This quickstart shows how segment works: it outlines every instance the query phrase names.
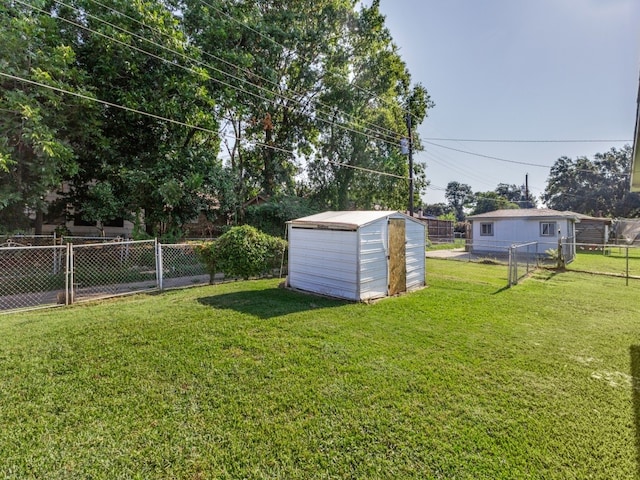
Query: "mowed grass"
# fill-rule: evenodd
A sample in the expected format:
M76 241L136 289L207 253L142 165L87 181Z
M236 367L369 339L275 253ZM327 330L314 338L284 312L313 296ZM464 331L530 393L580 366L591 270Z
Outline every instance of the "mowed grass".
M640 248L636 247L624 248L626 247L611 247L605 256L601 250L587 251L578 250L575 260L566 267L571 270L577 270L615 275L626 276L628 271L629 276L640 276Z
M293 478L622 479L638 478L640 397L640 281L627 287L616 278L543 271L507 290L503 268L475 263L428 260L428 289L369 305L340 302L279 289L277 280L238 282L152 295L139 295L93 304L0 317L0 478L183 479L230 478Z

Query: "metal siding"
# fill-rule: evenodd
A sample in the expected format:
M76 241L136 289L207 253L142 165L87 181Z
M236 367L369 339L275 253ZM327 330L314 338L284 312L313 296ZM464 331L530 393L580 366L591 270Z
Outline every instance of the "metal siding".
M291 287L303 290L350 300L365 300L387 296L388 278L387 250L388 246L388 233L387 216L369 224L361 226L358 231L342 231L296 228L289 223L289 249L288 282ZM425 285L425 243L426 233L424 224L408 219L403 214L390 214L389 218L405 218L406 228L407 290L411 290Z
M386 218L360 228L360 299L365 300L373 298L383 297L387 295L387 223Z
M406 269L407 273L406 286L408 291L424 286L426 282L426 265L425 248L426 232L423 224L419 224L411 221L406 221L406 237L407 241L406 248Z
M357 232L343 231L317 230L295 228L289 227L289 251L288 284L294 288L336 297L354 300L358 300L357 287Z

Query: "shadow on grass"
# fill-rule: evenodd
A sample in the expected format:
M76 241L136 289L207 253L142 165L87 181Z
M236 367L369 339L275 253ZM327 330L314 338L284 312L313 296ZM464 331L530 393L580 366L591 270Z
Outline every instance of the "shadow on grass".
M636 454L638 478L640 478L640 345L632 345L630 348L630 358L632 381L632 390L634 413L635 438L636 440Z
M350 304L346 301L336 300L295 292L280 288L273 288L259 291L243 291L205 297L197 299L200 304L217 309L231 310L265 319L300 312L306 312L319 309L337 307Z

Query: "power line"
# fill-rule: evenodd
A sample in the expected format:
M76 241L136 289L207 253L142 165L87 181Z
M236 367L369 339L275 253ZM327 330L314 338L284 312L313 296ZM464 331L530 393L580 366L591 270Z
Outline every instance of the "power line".
M620 143L631 142L634 140L626 140L614 139L610 140L592 139L570 139L566 140L546 139L534 139L530 140L510 139L472 139L450 138L445 138L427 137L423 140L438 141L467 142L490 143Z
M74 92L57 87L2 72L0 72L0 76L25 83L49 89L57 92L74 96L115 108L150 117L159 120L202 131L213 134L219 137L219 133L213 130L151 113L125 106L106 101L76 92ZM383 172L356 166L330 160L326 160L330 163L366 172L407 180L409 178L387 172ZM272 149L295 155L293 151L256 141L243 139L235 136L236 140L244 140L255 145ZM233 137L225 136L229 138Z
M127 34L145 41L157 47L208 68L216 72L254 87L262 91L298 105L297 109L304 113L305 107L296 99L255 84L248 80L237 76L194 58L129 31L91 14L86 14L87 16L119 30ZM63 17L54 17L72 25L108 39L152 57L183 69L197 75L202 73L189 67L179 64L137 47ZM384 134L385 138L365 133L349 126L331 121L316 115L320 121L366 137L372 139L378 140L391 145L397 145L397 136L401 135L389 130L394 136ZM273 103L274 99L269 99L240 87L209 76L211 80L269 103ZM35 10L50 16L49 12L27 4L21 0L16 1ZM80 10L59 0L53 0L59 4L80 12ZM243 68L218 57L208 54L215 58L239 69ZM382 136L383 131L366 128L364 129ZM365 123L376 125L365 120L357 119ZM340 111L348 116L354 117L346 112ZM109 10L117 12L114 8ZM319 110L319 113L327 113Z
M0 76L59 92L102 104L106 106L120 109L134 113L150 117L159 120L213 134L219 138L219 132L207 128L154 114L130 107L110 102L76 92L71 91L32 80L2 72L0 72ZM256 141L249 140L249 142L259 146L263 146L295 155L295 152L271 145Z
M431 145L445 149L480 157L500 161L515 164L525 165L530 166L544 168L551 168L547 165L537 164L506 159L477 153L455 148L442 145L429 141L424 140L424 142Z

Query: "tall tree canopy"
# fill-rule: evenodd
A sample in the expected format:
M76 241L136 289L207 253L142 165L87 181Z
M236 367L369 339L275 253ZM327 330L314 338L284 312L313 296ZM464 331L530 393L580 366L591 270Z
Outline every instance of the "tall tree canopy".
M568 210L589 215L617 217L634 217L640 215L640 194L629 192L629 175L631 163L631 147L627 145L620 149L612 148L609 152L596 154L592 160L586 157L580 157L574 160L566 157L559 158L552 167L542 199L549 208L560 210Z

